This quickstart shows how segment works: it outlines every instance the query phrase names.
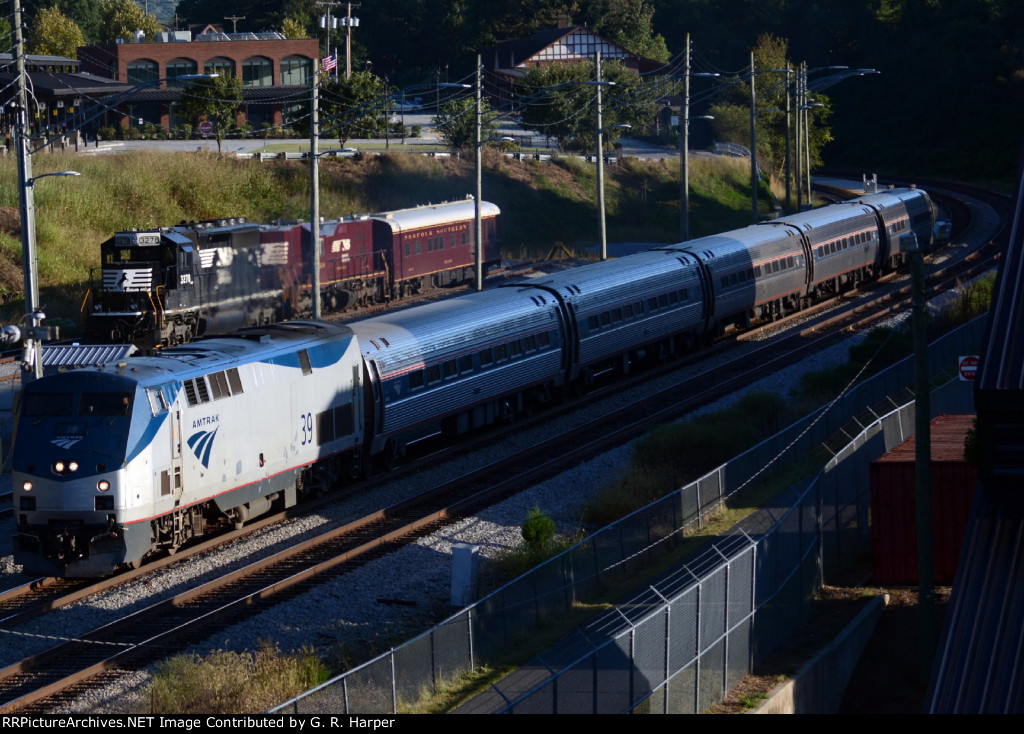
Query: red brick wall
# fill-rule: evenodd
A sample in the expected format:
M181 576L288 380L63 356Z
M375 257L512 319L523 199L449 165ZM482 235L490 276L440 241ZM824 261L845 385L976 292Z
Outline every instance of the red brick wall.
M120 81L128 81L127 65L138 60L147 59L158 63L158 78L166 78L166 62L181 58L189 59L196 62L197 73L203 73L204 64L215 57L228 58L235 62L237 76L242 77L242 62L253 57L264 57L270 59L273 65L273 79L275 86L281 82L280 61L290 56L301 56L316 61L318 57L318 42L315 38L298 40L200 41L169 43L128 43L81 47L77 52L81 63L81 71Z

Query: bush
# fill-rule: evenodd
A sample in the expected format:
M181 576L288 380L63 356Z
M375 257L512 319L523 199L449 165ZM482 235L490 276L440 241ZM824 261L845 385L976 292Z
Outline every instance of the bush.
M541 551L550 544L555 534L555 523L551 517L535 506L528 514L521 527L522 535L528 547L535 551Z

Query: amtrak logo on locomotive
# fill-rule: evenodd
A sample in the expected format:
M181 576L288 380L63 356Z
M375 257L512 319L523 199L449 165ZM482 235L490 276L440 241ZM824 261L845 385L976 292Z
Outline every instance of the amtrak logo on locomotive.
M197 458L205 468L209 468L209 462L213 443L219 428L219 427L211 432L207 431L199 431L195 433L187 439L187 443Z
M57 425L57 436L49 442L63 449L68 449L86 437L87 431L87 425L78 423L65 423Z

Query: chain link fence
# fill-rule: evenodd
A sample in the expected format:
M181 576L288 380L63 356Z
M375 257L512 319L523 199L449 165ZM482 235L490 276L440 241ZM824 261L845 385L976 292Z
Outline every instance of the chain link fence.
M913 360L907 359L853 389L826 409L795 424L691 484L613 524L458 613L426 633L272 710L278 713L391 714L401 712L469 670L510 659L544 626L665 554L681 536L781 457L822 456L823 470L803 486L793 487L727 535L631 600L599 616L568 636L554 649L481 695L474 711L529 713L701 712L721 700L738 681L793 630L824 577L856 557L869 541L869 463L913 434L913 404L904 387L912 382ZM955 371L958 355L976 353L985 329L982 317L937 340L928 351L933 373ZM973 412L973 394L968 384L951 381L932 394L933 412Z

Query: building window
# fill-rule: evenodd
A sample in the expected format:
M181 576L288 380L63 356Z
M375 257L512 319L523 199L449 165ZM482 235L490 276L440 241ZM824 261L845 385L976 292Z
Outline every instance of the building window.
M127 64L128 84L138 84L152 82L159 78L158 64L154 61L146 59L141 59Z
M253 57L243 62L243 86L273 86L273 66L270 59L263 57Z
M185 85L185 81L177 82L176 77L187 75L193 75L197 73L198 66L196 61L190 59L178 58L168 62L166 66L166 76L168 80L167 87L181 87Z
M281 85L303 85L308 84L312 73L312 60L308 58L296 56L291 56L284 59L280 62L281 76Z
M232 77L236 75L235 64L233 60L223 57L215 57L206 61L204 65L204 74L210 74L215 73L221 76L230 76Z

